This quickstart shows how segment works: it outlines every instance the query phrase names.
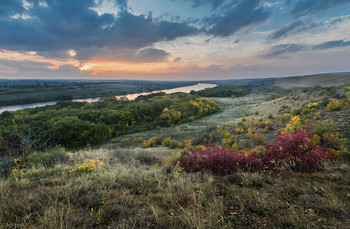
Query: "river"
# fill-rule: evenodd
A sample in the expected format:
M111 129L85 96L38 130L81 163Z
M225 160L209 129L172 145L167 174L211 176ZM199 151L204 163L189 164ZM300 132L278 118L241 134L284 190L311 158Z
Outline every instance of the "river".
M188 86L184 87L180 87L176 88L157 91L138 93L134 94L130 94L119 96L114 96L117 98L126 98L130 100L135 100L138 96L143 95L148 95L154 93L164 92L168 94L179 92L188 93L193 90L193 91L197 91L202 90L208 88L213 88L217 86L218 85L212 84L199 83L196 85ZM48 105L53 105L57 103L59 101L53 101L49 102L45 102L28 104L18 105L1 106L0 109L0 114L5 111L14 111L22 109L30 108L41 107ZM85 99L79 99L71 100L74 102L95 102L99 100L101 98L87 98Z

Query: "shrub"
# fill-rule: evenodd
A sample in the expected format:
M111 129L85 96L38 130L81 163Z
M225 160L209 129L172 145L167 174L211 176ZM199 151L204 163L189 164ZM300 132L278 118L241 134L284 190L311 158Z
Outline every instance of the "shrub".
M224 147L220 147L210 144L205 146L205 150L198 151L194 150L190 152L186 151L182 152L180 157L176 163L183 168L186 172L192 172L205 171L213 173L217 175L226 175L240 171L261 171L264 167L261 160L256 154L251 154L245 157L244 153L235 151L231 149Z
M337 133L331 133L327 132L322 135L322 141L324 145L328 148L333 148L333 149L337 147L338 144L340 139L339 138L339 134Z
M229 133L224 133L222 141L222 146L229 147L230 147L234 139L234 136Z
M281 129L281 133L284 134L289 134L296 133L294 132L298 129L301 129L305 127L306 126L308 121L305 119L300 118L300 115L294 116L292 114L290 123L287 124L286 127Z
M184 148L184 144L181 142L175 141L177 140L172 140L171 137L167 137L169 138L165 138L162 142L162 145L166 147L168 147L172 149L177 148Z
M279 119L279 120L283 121L281 122L287 121L290 116L289 114L284 114L280 116Z
M304 106L301 110L301 114L307 114L311 113L317 109L318 109L319 105L316 100L314 101L313 101L308 104L304 105Z
M161 145L162 143L162 137L156 136L155 136L151 138L147 140L146 140L142 138L139 139L143 139L142 142L142 147L145 148L151 147L157 145Z
M244 129L242 128L237 128L233 131L237 134L244 133Z
M340 110L342 109L340 101L337 99L332 99L332 101L331 102L327 104L327 109L330 111L335 111Z
M75 163L73 168L67 172L71 175L73 175L78 173L89 172L95 171L101 169L104 164L103 162L99 160L86 159L82 162L77 162Z
M258 146L258 145L262 145L266 143L266 139L264 135L260 134L256 134L252 137L252 142L253 140L254 144Z
M139 137L135 139L135 142L140 143L142 143L146 140L142 137Z
M264 156L264 161L266 162L271 161L276 168L284 166L288 171L297 172L311 172L320 169L324 164L325 160L333 161L334 153L329 149L323 148L319 146L314 146L312 142L313 135L306 131L301 129L296 131L296 133L291 135L286 134L278 135L274 143L266 146L267 150Z
M248 128L247 131L248 138L249 136L251 139L256 132L256 129L253 128Z
M320 120L321 118L321 113L319 112L317 112L315 113L313 118L316 120Z
M269 120L265 120L267 121L265 123L261 123L260 126L260 128L262 128L264 133L270 132L269 131L274 129L272 125Z
M321 121L316 123L313 127L313 129L312 133L317 134L321 136L325 133L328 132L332 133L336 133L337 131L337 129L334 121L330 120L326 119L328 120Z
M339 152L340 152L342 157L348 162L350 162L350 140L345 138L341 138L340 140L339 138Z
M206 150L202 151L182 152L179 161L179 165L184 168L184 170L189 172L208 171L218 175L226 175L235 172L239 171L239 164L243 159L244 155L243 153L234 151L224 147L220 148L214 145L207 145Z

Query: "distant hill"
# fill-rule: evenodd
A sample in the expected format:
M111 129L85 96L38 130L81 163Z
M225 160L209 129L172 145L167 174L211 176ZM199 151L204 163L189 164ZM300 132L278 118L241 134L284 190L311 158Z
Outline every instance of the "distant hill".
M347 81L350 81L350 73L328 73L326 74L320 74L301 76L295 76L291 77L279 78L275 81L268 85L269 87L274 88L278 88L287 90L296 89L302 89L314 87L318 86L321 87L325 87L337 85L343 83Z
M238 85L236 86L245 85L261 85L271 83L278 79L276 78L256 78L252 79L237 79L219 80L201 81L203 83L211 83L219 85Z

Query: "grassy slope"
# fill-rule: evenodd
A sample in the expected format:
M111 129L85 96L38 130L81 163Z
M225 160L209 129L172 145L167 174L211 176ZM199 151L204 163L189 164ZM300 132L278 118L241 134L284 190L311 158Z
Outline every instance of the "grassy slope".
M121 148L121 143L111 143L101 146L94 150L87 150L69 154L69 158L50 167L36 164L19 177L0 178L0 227L51 228L90 228L94 227L131 228L233 228L348 228L350 212L350 167L346 164L327 165L324 171L311 174L292 174L282 172L278 174L262 174L240 173L224 177L216 177L206 174L196 174L178 173L170 168L165 162L171 152L177 152L181 149L172 150L164 147L155 147L146 149L135 147L134 139L141 137L147 138L157 135L171 136L179 140L199 136L205 132L208 126L213 126L229 123L236 124L243 116L247 119L265 117L270 113L277 115L282 104L297 107L311 100L312 96L307 93L300 93L297 99L292 99L288 96L273 100L266 100L269 96L250 95L244 98L220 98L216 100L222 104L222 112L204 118L193 123L183 124L165 129L132 134L118 139L128 138L131 140ZM105 166L101 169L90 173L69 174L77 159L82 160L86 158L103 161Z
M240 173L225 177L216 177L209 175L178 173L173 172L165 165L158 164L166 157L168 149L164 148L142 149L115 149L111 150L103 149L92 151L81 151L81 158L99 159L105 163L104 168L96 172L68 175L73 163L72 158L64 163L58 163L52 168L37 166L30 169L19 179L0 179L0 227L47 228L90 228L94 227L129 228L228 228L236 227L245 228L345 228L349 225L350 187L350 167L345 165L341 166L327 166L326 171L310 174L292 174L282 173L273 175Z

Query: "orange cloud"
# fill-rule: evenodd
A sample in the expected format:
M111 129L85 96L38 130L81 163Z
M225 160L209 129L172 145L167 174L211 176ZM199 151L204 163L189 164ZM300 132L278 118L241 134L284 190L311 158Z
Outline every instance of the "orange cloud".
M82 71L88 71L94 74L98 74L107 72L126 73L168 73L175 72L182 68L183 68L183 64L179 63L171 62L149 63L132 63L112 61L93 61L82 64L79 69Z

